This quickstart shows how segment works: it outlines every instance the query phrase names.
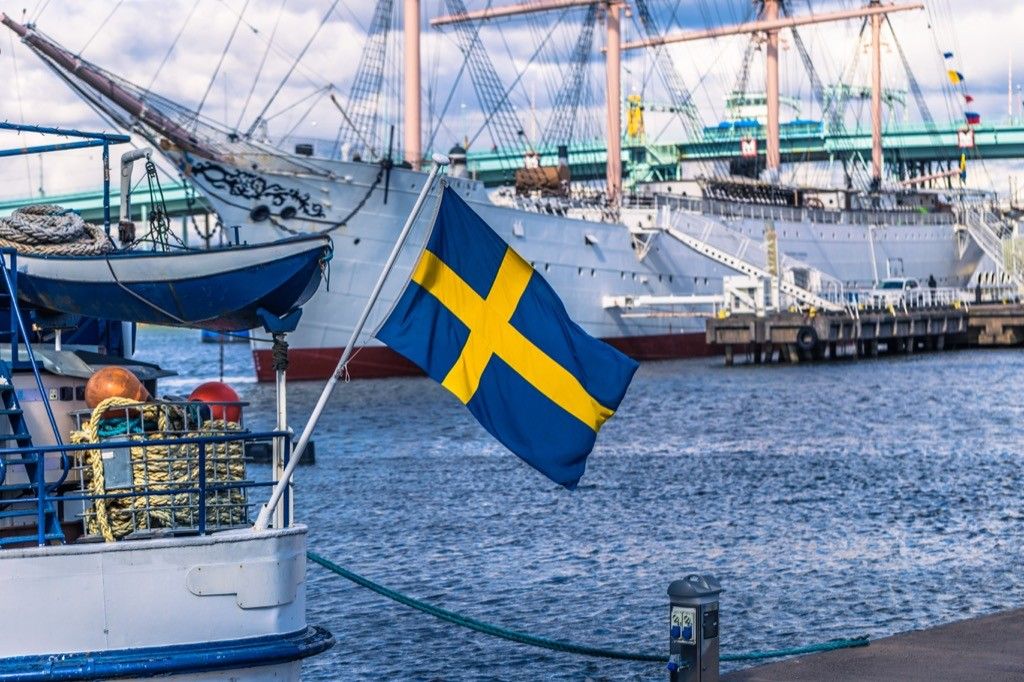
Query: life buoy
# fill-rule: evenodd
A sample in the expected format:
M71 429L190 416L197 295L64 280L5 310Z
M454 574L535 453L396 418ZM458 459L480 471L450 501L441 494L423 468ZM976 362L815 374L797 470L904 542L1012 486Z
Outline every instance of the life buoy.
M796 344L799 349L805 351L812 351L817 345L819 340L816 330L812 327L808 326L804 326L797 331Z

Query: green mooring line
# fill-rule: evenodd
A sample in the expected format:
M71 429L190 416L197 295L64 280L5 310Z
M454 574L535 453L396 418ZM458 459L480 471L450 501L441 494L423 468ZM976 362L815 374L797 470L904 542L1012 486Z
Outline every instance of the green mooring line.
M413 598L378 584L339 565L312 551L307 551L307 558L340 576L387 598L443 620L481 633L519 643L561 652L596 657L647 662L668 662L668 655L631 652L581 645L529 634L482 622ZM775 650L746 652L735 654L721 654L720 661L734 661L757 660L847 648L867 646L869 641L866 635L860 637L835 639L816 644Z

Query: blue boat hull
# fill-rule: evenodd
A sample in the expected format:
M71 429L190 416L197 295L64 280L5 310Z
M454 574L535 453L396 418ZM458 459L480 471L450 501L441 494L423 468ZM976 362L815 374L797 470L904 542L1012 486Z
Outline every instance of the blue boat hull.
M204 252L120 254L108 257L19 257L18 290L20 299L39 308L91 317L173 326L183 326L225 331L238 331L255 328L262 323L256 312L261 308L281 317L308 301L319 285L324 264L330 255L329 239L321 238L303 238L261 245ZM117 271L135 271L126 276Z
M0 659L0 682L41 682L135 678L251 668L290 662L321 653L334 646L334 639L330 632L320 626L310 626L300 631L280 635L236 640L157 647L91 652L61 653Z

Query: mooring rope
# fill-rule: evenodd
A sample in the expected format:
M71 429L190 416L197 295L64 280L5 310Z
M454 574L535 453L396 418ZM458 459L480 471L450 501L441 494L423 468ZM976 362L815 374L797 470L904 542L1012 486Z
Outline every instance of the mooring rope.
M60 206L49 204L22 206L7 217L0 218L0 247L12 248L20 253L50 255L91 255L108 253L117 249L102 228L88 224L77 213Z
M346 569L313 551L307 551L307 558L332 572L382 596L440 619L484 634L518 643L550 650L586 656L645 662L665 662L669 660L667 655L627 651L582 645L530 634L479 621L419 600L386 587ZM833 639L821 643L775 650L757 651L720 655L720 660L725 662L755 660L866 646L870 643L867 636Z

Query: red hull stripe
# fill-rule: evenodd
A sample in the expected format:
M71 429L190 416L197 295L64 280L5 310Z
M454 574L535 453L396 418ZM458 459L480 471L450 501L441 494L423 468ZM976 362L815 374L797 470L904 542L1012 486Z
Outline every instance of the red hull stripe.
M611 338L604 340L636 360L659 360L708 356L716 351L706 343L704 332L694 333ZM348 367L351 377L358 379L423 375L418 367L388 348L381 346L359 348L350 361ZM289 354L288 380L322 380L328 378L335 368L343 348L291 348ZM270 382L275 379L270 350L253 350L257 379L261 382Z

